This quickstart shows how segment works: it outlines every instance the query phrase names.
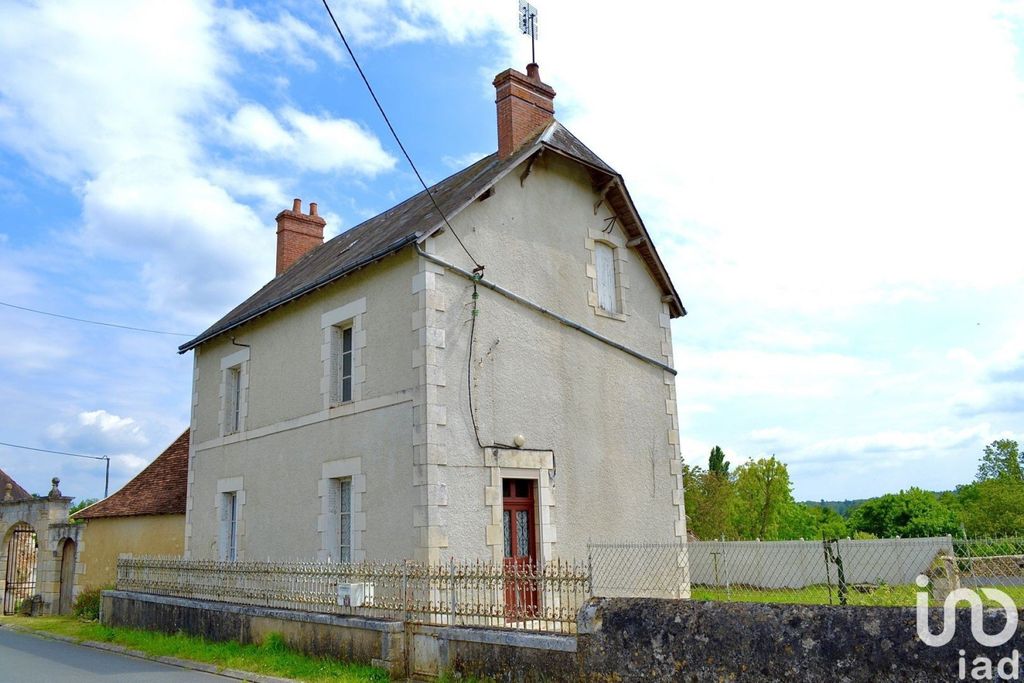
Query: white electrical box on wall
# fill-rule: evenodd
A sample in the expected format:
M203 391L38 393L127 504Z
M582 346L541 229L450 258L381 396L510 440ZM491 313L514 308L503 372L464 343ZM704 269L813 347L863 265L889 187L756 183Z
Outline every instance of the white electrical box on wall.
M362 607L372 602L373 596L373 584L369 583L340 583L338 586L338 593L337 595L338 605L349 607Z

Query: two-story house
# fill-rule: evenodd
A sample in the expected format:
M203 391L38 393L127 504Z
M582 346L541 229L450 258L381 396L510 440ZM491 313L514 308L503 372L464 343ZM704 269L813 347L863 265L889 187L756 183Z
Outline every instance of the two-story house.
M496 76L498 151L326 243L315 203L303 214L300 200L278 216L277 276L180 350L195 354L185 553L192 558L251 559L314 558L348 561L412 558L420 560L583 557L588 541L682 542L686 538L670 320L686 312L620 175L554 119L553 92L532 63L525 74L510 69Z

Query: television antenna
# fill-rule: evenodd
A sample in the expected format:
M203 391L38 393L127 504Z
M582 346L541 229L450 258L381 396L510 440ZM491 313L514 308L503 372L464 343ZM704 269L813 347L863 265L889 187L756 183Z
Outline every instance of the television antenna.
M537 12L536 8L524 0L519 0L519 26L522 33L531 36L531 63L536 63L535 50L535 42L538 36L538 29Z

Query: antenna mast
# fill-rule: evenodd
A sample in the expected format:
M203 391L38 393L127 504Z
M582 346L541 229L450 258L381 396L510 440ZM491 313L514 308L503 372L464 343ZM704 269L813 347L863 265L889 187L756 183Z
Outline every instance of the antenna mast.
M531 36L531 63L536 63L535 48L535 42L538 36L538 29L537 12L536 8L524 0L519 0L519 26L522 33Z

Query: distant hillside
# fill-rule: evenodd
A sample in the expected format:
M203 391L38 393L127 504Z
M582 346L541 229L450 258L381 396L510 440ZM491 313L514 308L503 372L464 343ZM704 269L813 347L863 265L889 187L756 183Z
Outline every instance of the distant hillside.
M832 510L845 517L848 516L853 509L870 499L859 499L836 501L805 501L801 503L811 507L827 508ZM930 491L931 494L940 499L947 495L953 495L953 491Z
M853 500L831 501L820 500L822 501L804 501L802 504L812 507L817 507L830 509L845 517L854 508L870 499L857 499Z

